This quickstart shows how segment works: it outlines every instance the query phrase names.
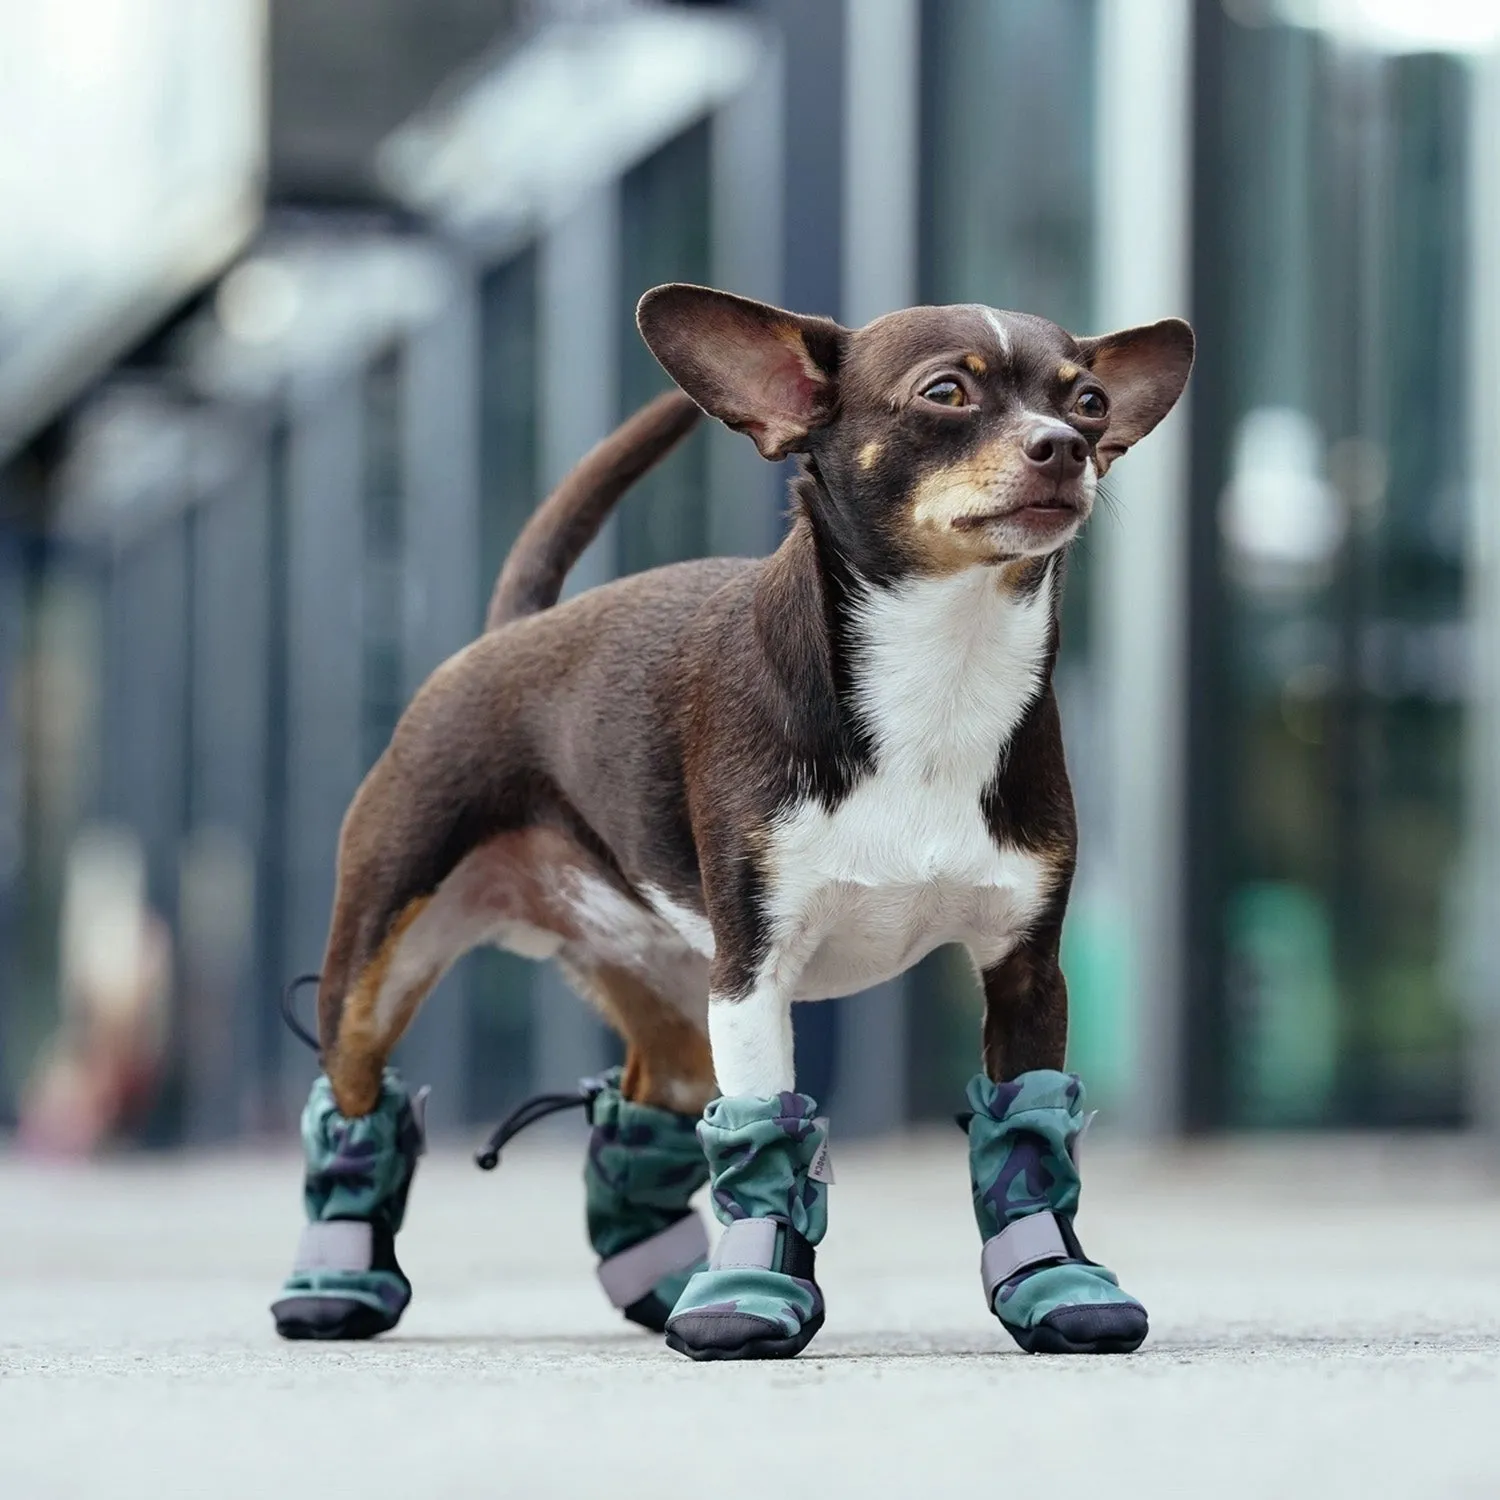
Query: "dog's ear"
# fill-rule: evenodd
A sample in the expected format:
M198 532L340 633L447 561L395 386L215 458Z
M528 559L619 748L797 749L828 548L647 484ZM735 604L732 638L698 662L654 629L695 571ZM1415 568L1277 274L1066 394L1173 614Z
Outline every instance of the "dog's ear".
M1096 448L1097 471L1102 475L1111 463L1151 430L1167 415L1182 393L1193 363L1195 343L1192 327L1180 319L1166 319L1159 322L1079 341L1084 363L1105 387L1110 403L1109 423Z
M645 342L673 380L708 413L751 437L764 457L777 460L805 446L809 434L832 419L837 403L837 375L847 332L832 320L798 315L769 305L708 288L670 283L645 293L637 307L637 324Z

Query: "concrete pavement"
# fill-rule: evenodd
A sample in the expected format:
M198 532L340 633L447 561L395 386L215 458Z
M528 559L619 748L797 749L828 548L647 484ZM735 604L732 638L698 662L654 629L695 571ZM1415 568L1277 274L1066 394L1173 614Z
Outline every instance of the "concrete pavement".
M1149 1156L1090 1134L1080 1228L1085 1242L1152 1310L1153 1335L1136 1357L1068 1361L1021 1356L982 1307L962 1140L952 1129L885 1146L836 1148L830 1236L820 1257L829 1324L795 1363L695 1366L618 1323L596 1289L582 1232L576 1144L554 1137L517 1143L493 1177L474 1171L456 1145L423 1163L400 1248L417 1296L399 1332L367 1346L285 1345L274 1338L267 1309L299 1227L298 1166L293 1156L126 1160L78 1169L0 1160L0 1498L275 1497L674 1497L1092 1496L1314 1497L1500 1497L1500 1186L1465 1140L1265 1142Z

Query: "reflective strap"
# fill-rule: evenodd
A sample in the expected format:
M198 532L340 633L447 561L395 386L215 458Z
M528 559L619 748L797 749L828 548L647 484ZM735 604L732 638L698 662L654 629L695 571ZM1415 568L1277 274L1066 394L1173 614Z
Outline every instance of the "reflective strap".
M707 1256L708 1242L703 1220L693 1211L656 1234L599 1263L596 1274L613 1307L626 1309L647 1295L665 1277L693 1266Z
M715 1247L710 1262L711 1269L753 1269L768 1270L777 1268L776 1243L778 1229L783 1226L775 1219L750 1218L730 1221Z
M373 1230L369 1222L349 1220L334 1220L305 1224L298 1246L293 1274L317 1270L359 1272L371 1269L373 1258Z
M993 1303L995 1290L1019 1271L1045 1262L1069 1260L1070 1253L1054 1214L1049 1211L1042 1211L1014 1221L984 1244L981 1257L981 1271L987 1303Z

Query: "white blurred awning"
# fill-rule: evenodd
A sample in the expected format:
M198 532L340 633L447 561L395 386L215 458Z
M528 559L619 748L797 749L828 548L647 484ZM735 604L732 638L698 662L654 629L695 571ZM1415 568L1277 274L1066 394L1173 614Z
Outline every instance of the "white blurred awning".
M545 228L578 202L590 189L612 179L741 90L754 74L764 46L759 28L739 15L633 7L590 20L556 22L393 133L379 150L377 170L394 196L469 242L490 250Z
M0 460L176 305L220 270L250 237L259 219L265 119L263 93L265 0L71 0L65 5L0 5L0 344Z
M1273 0L1273 17L1286 23L1321 30L1349 45L1395 54L1421 52L1480 53L1500 44L1500 4L1495 0Z

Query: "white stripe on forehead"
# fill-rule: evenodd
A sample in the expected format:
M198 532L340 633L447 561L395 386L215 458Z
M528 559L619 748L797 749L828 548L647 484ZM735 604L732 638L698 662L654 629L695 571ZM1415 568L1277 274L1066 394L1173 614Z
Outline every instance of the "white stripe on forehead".
M1012 349L1009 335L998 314L988 307L982 307L982 313L996 335L1002 354L1008 357L1012 354Z

